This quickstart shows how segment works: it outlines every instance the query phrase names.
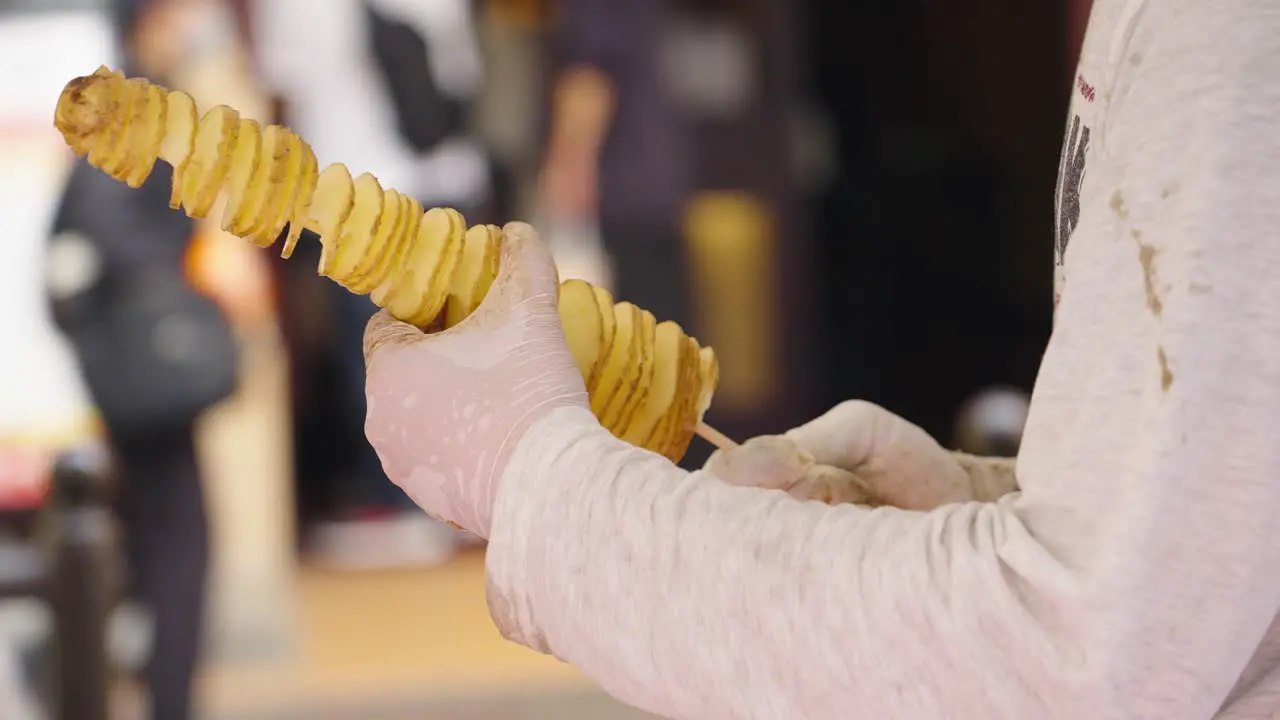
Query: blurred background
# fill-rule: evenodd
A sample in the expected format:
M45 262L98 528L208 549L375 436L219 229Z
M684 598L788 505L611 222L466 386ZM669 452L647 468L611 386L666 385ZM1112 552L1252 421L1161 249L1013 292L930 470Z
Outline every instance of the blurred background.
M76 160L50 123L63 84L104 64L189 92L203 109L222 102L257 120L291 125L312 145L321 164L340 161L422 201L459 208L471 222L532 221L552 244L564 277L584 277L684 327L721 357L722 381L707 421L736 438L782 431L849 397L871 399L919 424L951 447L996 454L1015 453L1029 393L1052 321L1052 201L1069 86L1089 0L945 2L910 0L0 0L0 288L0 718L364 718L636 718L567 666L500 640L483 604L483 546L426 519L387 481L363 436L361 332L373 305L316 276L317 243L305 242L289 262L168 209L167 167L135 192ZM697 440L684 464L699 466L710 450Z

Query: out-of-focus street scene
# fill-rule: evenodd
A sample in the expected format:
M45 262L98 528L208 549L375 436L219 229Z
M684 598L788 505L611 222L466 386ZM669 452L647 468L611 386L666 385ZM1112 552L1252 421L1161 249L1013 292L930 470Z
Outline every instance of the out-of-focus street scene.
M224 104L263 125L285 124L310 143L320 167L339 161L428 207L454 207L471 223L530 222L550 245L563 278L583 278L681 327L718 354L721 380L706 421L733 439L785 431L847 398L864 398L904 416L951 448L991 455L1014 455L1053 313L1053 193L1071 79L1089 0L958 3L927 0L0 0L0 367L0 720L395 720L413 718L638 720L647 716L613 700L570 665L501 638L486 606L483 541L430 518L388 479L365 435L363 332L376 304L317 274L322 247L305 236L289 260L224 231L219 211L197 221L170 207L170 172L156 172L134 190L75 156L53 124L54 107L67 81L105 66L189 93L201 109ZM715 448L696 437L680 465L698 469Z

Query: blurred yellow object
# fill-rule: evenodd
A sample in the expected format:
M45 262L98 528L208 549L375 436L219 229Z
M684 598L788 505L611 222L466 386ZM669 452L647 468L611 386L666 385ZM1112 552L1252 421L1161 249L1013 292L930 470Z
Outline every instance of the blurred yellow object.
M13 434L0 435L0 446L21 445L28 445L47 448L62 448L88 441L102 438L105 432L100 418L94 410L86 409L73 419L65 424L31 429Z
M543 28L547 23L552 12L551 4L546 0L491 0L485 4L485 8L490 18L498 22L509 25L534 30Z
M698 331L705 344L716 347L719 354L734 359L722 367L716 398L718 406L731 410L753 411L766 406L774 399L779 371L778 340L779 304L775 223L769 209L761 200L745 192L716 191L697 195L687 205L684 218L684 232L690 259L692 288Z

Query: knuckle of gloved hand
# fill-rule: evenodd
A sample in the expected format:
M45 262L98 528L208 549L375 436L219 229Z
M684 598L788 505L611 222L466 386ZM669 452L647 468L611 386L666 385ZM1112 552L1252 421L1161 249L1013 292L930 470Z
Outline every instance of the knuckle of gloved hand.
M842 427L858 427L873 422L879 416L887 412L881 407L869 401L858 399L852 399L839 403L830 413L834 425Z
M822 415L811 421L786 432L785 436L807 450L819 455L825 454L834 445L839 445L850 432L861 432L873 426L886 411L869 401L855 399L844 401L834 406Z
M363 350L366 367L375 355L388 348L409 344L414 342L423 336L422 332L412 326L394 319L387 311L383 310L373 316L368 323L363 338Z

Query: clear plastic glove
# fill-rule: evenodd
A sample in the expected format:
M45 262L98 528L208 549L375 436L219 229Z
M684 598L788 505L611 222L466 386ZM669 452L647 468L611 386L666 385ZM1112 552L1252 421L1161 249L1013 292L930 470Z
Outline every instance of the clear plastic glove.
M478 310L455 327L430 335L381 312L370 321L365 335L368 411L365 431L389 478L429 514L487 539L497 485L513 449L530 427L554 409L566 406L588 408L587 391L566 344L557 309L557 273L549 251L529 225L513 223L506 226L499 273Z
M801 499L892 506L926 511L948 503L994 499L1016 488L1012 460L974 457L947 451L919 427L869 401L846 401L818 418L783 435L757 437L729 451L716 451L704 468L731 484L784 490Z

